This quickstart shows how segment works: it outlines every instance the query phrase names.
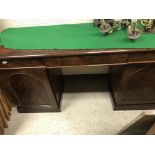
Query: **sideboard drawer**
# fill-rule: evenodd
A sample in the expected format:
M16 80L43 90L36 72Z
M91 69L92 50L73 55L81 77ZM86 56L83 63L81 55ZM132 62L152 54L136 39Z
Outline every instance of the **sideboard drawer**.
M80 55L76 56L56 57L44 58L44 63L46 67L55 67L72 66L81 66L98 65L104 65L119 64L123 64L127 63L128 58L128 54L122 54L120 53L119 55L115 54L111 54L97 55Z
M147 63L151 62L155 62L155 53L150 53L149 50L147 54L147 52L133 53L129 55L129 59L128 62L131 63L146 63L147 61Z
M28 58L30 59L0 59L0 69L7 68L5 69L10 68L26 68L24 67L29 68L43 66L42 61L39 59L34 59L30 58L32 59Z

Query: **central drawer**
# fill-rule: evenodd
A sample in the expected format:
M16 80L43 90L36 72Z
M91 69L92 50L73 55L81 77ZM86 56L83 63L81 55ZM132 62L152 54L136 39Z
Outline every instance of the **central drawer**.
M50 67L57 67L74 66L81 66L98 65L106 65L119 64L123 64L127 63L128 58L128 54L121 54L121 52L118 56L118 54L108 54L100 55L102 54L94 55L84 55L70 56L66 56L54 57L44 58L44 62L45 66Z

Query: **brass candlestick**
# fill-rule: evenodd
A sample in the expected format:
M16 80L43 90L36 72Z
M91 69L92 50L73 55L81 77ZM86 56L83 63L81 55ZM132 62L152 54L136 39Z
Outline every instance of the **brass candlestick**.
M105 34L112 34L114 32L118 31L122 29L127 30L128 34L128 38L132 40L139 38L139 36L143 33L147 32L148 33L155 33L155 19L135 19L137 20L125 19L118 20L112 19L95 19L94 21L94 25L97 27L99 27L101 32ZM138 29L137 27L137 22L139 27Z
M141 33L139 29L137 29L137 20L135 20L133 21L131 27L129 24L128 29L128 38L133 40L137 38L141 35Z
M111 29L111 28L110 24L106 23L104 19L101 19L101 24L100 29L102 33L108 33Z

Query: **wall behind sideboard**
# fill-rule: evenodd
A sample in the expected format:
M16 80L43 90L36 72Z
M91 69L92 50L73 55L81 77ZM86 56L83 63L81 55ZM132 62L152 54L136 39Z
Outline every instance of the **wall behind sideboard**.
M1 31L7 28L12 27L23 27L34 26L49 25L53 25L66 24L81 23L88 23L93 21L90 19L0 19L0 31Z

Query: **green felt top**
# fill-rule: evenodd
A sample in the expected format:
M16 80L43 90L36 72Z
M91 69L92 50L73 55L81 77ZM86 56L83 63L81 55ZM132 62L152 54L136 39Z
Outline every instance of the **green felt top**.
M120 48L155 48L155 34L143 34L138 39L133 41L128 39L126 30L120 30L122 31L115 32L111 35L106 36L100 32L99 28L94 28L92 23L87 23L85 24L73 24L46 26L29 27L21 28L10 28L3 31L0 35L0 44L4 46L5 48L18 49L99 49Z

